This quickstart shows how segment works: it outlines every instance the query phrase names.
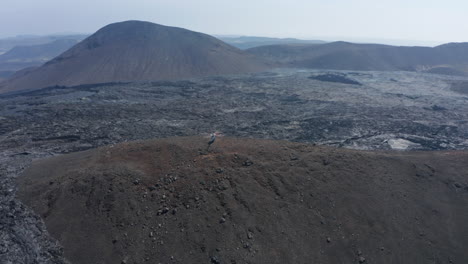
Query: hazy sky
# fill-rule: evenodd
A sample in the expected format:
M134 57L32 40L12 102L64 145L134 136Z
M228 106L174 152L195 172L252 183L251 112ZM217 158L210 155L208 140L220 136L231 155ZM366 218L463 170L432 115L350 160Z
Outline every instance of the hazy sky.
M109 23L132 19L149 21L162 24L182 27L210 34L253 35L279 37L293 37L311 39L318 38L329 40L370 41L380 39L409 40L419 40L410 43L435 42L439 43L468 41L468 1L464 0L289 0L125 0L0 0L0 37L22 34L45 34L69 32L90 33Z

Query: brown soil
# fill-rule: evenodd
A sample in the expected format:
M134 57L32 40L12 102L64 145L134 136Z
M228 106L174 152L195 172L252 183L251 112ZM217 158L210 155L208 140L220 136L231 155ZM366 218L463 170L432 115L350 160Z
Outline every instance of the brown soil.
M468 152L367 152L330 148L282 141L224 138L218 139L207 152L207 139L199 137L184 137L121 144L57 157L37 162L19 178L20 189L19 197L43 217L50 233L63 244L66 257L74 263L464 263L468 261L468 176Z

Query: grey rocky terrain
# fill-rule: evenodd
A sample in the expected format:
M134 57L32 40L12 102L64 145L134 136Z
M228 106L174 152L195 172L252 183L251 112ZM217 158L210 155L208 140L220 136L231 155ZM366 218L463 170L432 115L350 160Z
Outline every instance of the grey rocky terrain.
M357 149L376 150L437 150L466 149L468 145L468 98L465 89L468 78L405 72L360 72L297 70L287 69L258 74L198 79L187 81L130 83L90 85L72 87L55 87L29 92L5 94L0 96L0 263L65 263L59 245L48 236L42 220L16 200L15 177L35 159L133 140L178 136L193 136L218 131L230 136L290 140ZM358 85L329 81L322 81L313 78L324 74L341 76L348 80L354 80L362 85Z

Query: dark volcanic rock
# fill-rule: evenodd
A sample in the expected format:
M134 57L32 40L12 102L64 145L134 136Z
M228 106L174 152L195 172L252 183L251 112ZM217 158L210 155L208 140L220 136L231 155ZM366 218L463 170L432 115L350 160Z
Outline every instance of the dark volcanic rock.
M468 95L468 81L457 81L459 82L454 82L451 86L451 90L452 90L459 93L466 95Z
M4 148L23 146L14 153L24 152L27 148L40 146L50 152L71 152L117 142L157 137L197 135L218 130L229 135L247 137L283 139L361 149L413 149L424 150L447 149L463 149L468 147L468 108L464 97L450 89L451 83L464 81L431 75L404 73L336 73L336 75L352 76L361 86L319 81L310 79L311 72L302 73L278 71L269 75L259 75L235 77L220 77L189 81L90 85L68 88L56 87L0 97L0 131L5 137L5 141L0 142ZM331 73L327 70L324 74L313 72L314 76ZM401 80L396 84L393 79Z
M32 157L26 156L13 156L6 161L0 152L0 263L10 264L11 263L26 264L33 263L68 264L69 262L64 258L62 249L55 239L50 238L43 221L34 213L15 198L16 188L14 182L14 177L23 170L23 164L27 164Z
M362 84L358 82L345 76L337 74L333 74L329 73L330 74L325 74L314 76L309 77L309 78L325 82L333 82L345 84L360 85Z

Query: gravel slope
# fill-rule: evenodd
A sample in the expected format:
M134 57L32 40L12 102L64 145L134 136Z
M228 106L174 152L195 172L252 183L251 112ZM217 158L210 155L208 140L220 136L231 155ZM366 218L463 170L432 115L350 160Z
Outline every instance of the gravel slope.
M64 247L65 256L74 263L262 263L415 263L465 263L468 257L465 246L468 242L468 175L468 154L464 152L364 152L280 141L228 138L219 138L210 150L206 151L207 139L200 137L173 138L120 144L35 162L19 179L20 189L18 197L43 217L49 231Z

